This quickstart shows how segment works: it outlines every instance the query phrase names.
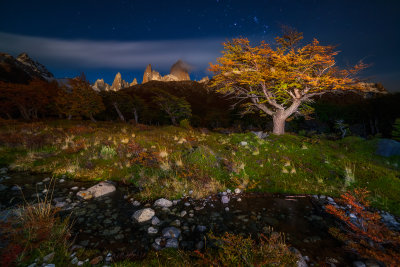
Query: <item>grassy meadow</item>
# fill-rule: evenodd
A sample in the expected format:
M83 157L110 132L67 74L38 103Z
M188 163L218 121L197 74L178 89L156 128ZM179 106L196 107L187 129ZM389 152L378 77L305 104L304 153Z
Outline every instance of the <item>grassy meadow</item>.
M331 140L319 135L308 137L291 134L279 136L270 135L265 139L260 139L252 133L242 133L224 134L201 129L194 129L187 125L181 127L133 125L123 123L76 121L59 120L29 123L4 121L0 123L0 165L8 165L13 171L28 171L42 173L50 173L56 177L65 177L78 180L112 180L137 185L141 190L135 198L142 199L154 199L159 197L176 198L186 195L193 191L192 196L198 198L227 189L241 188L245 191L252 191L297 194L320 194L336 196L354 187L365 187L371 191L373 206L400 215L400 157L384 158L374 154L378 139L365 140L358 137L347 137L341 140Z

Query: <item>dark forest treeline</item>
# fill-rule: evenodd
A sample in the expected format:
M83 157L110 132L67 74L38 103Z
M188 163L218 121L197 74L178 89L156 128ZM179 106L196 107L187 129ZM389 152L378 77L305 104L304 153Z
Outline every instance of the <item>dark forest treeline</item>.
M27 84L17 84L0 82L0 116L5 119L12 119L35 120L47 118L57 118L103 120L115 120L152 125L177 124L182 120L187 119L193 127L222 128L233 128L237 130L255 129L270 130L271 122L269 118L254 114L240 115L238 108L231 109L232 102L211 90L204 84L192 81L170 82L152 81L115 92L111 91L95 92L84 76L69 80L68 85L61 86L56 82L46 82L42 80L34 80ZM341 94L327 94L320 98L316 99L313 105L315 112L307 120L303 117L295 117L287 124L288 130L297 132L301 130L330 133L335 131L335 124L341 120L347 125L352 133L363 136L380 134L385 137L390 137L395 119L400 117L400 94L384 94L366 97L355 93L348 92Z

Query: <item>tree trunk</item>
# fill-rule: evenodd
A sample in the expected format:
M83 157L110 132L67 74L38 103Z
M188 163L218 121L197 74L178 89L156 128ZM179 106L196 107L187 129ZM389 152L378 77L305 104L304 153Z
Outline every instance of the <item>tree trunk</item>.
M26 120L30 120L30 118L29 114L24 106L20 105L18 105L18 108L22 117Z
M176 126L177 125L175 116L171 116L171 120L173 125Z
M134 118L134 119L137 125L139 123L138 120L138 114L136 108L133 108Z
M91 120L91 121L96 122L96 120L94 118L92 114L90 114L89 117Z
M285 124L286 118L282 113L278 111L277 113L273 115L273 134L280 135L284 134L285 132Z
M123 115L119 109L117 103L115 102L114 101L113 105L120 119L120 120L125 122L125 119Z

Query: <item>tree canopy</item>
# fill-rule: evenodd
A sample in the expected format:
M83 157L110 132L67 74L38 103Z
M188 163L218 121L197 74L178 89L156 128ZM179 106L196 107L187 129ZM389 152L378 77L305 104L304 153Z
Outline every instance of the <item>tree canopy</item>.
M283 35L275 39L277 44L273 45L263 41L257 46L251 46L249 40L245 38L238 38L224 43L223 55L217 59L217 64L210 64L209 70L215 74L211 84L215 90L237 100L235 104L242 104L245 109L244 113L257 110L273 117L274 126L273 133L278 134L284 134L285 121L294 113L311 112L307 105L314 96L334 91L351 89L362 90L362 88L357 86L356 74L367 66L361 62L350 69L341 69L336 64L335 57L338 53L332 45L321 45L317 39L305 45L299 45L304 36L295 30L288 28Z

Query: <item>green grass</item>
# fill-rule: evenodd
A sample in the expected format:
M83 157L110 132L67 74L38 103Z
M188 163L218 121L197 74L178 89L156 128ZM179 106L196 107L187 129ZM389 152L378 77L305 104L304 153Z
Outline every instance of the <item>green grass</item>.
M310 138L296 135L270 136L265 140L261 140L251 133L246 133L226 135L212 132L204 134L194 129L169 126L158 127L105 122L93 123L78 121L51 121L40 123L14 123L10 125L3 123L0 127L0 165L7 165L16 170L27 170L37 172L49 172L56 176L66 175L72 179L85 180L104 180L108 179L133 183L144 189L135 197L147 199L162 197L177 198L192 190L197 198L228 188L240 187L246 191L274 192L302 194L321 194L338 196L343 192L354 187L366 187L371 191L373 198L373 205L400 215L400 157L385 158L374 155L377 139L366 140L356 137L348 137L342 140L332 141L320 136ZM42 145L33 147L29 141L34 137ZM248 144L242 145L242 140Z

